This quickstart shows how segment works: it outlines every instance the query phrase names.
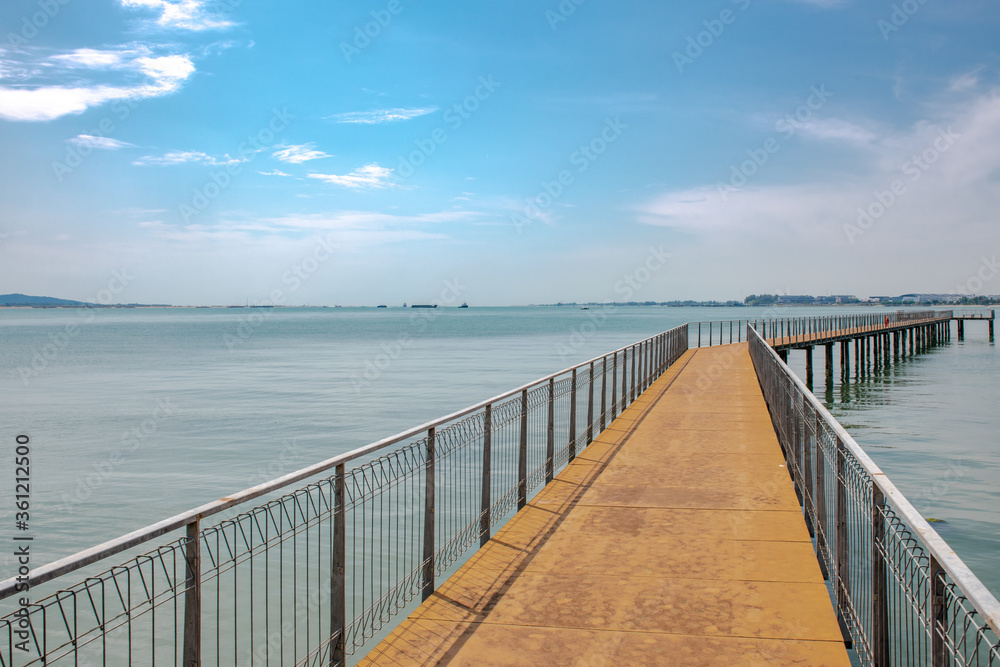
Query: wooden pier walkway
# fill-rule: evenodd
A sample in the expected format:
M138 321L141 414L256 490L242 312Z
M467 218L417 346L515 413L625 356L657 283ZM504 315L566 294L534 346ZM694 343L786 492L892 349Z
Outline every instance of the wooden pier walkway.
M575 665L591 667L618 665L850 665L847 652L745 343L688 351L497 534L359 664L379 667L429 665Z

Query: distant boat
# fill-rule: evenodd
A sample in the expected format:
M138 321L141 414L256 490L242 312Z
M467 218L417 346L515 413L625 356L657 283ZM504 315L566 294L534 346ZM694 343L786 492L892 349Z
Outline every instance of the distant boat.
M377 308L382 309L387 308L387 305L378 305Z
M416 304L409 306L412 308L438 308L437 304Z
M463 304L459 306L460 310L462 308L469 308L467 302L463 302Z
M584 307L579 308L582 310L589 310L589 307L584 306Z

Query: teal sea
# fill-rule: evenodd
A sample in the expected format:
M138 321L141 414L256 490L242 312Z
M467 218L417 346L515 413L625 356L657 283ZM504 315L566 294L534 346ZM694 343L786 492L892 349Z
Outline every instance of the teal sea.
M685 322L761 317L759 309L627 307L583 310L573 307L478 308L421 310L397 308L231 309L0 310L0 450L11 468L17 435L31 439L33 564L51 561L188 509L409 428L540 377ZM829 389L817 365L816 393L926 517L942 520L934 525L992 590L1000 593L1000 446L996 437L1000 420L1000 360L983 323L970 323L965 338L866 377L844 379L837 373ZM1 517L13 508L13 481L0 485ZM788 308L780 315L832 314L833 309ZM0 579L14 573L10 557L0 555ZM804 377L803 353L793 352L789 364Z

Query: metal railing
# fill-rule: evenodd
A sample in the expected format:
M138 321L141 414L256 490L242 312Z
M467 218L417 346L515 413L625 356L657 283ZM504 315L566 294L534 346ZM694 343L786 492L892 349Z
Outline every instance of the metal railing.
M852 642L863 665L964 665L1000 665L1000 604L989 591L849 435L752 327L747 327L750 354L804 512L824 575L831 579L833 603L846 638Z
M900 310L893 312L886 312L779 318L765 318L730 320L717 320L689 323L690 347L699 347L744 342L747 325L754 328L766 339L786 340L790 343L804 343L818 334L867 329L883 329L889 331L921 323L939 322L953 318L953 311L929 310Z
M30 572L27 592L16 578L0 583L0 598L18 607L0 619L0 667L49 664L97 665L152 664L197 665L340 665L385 633L392 619L424 597L508 519L687 350L687 324L546 377L434 421L184 513ZM250 502L291 487L295 489L256 507Z

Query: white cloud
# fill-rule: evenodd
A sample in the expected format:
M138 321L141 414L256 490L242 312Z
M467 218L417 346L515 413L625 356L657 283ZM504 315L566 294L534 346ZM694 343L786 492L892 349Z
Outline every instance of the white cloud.
M199 151L173 151L160 156L143 156L132 163L138 166L162 166L193 163L211 166L224 166L241 163L241 159L231 157L227 154L220 159Z
M876 252L890 242L896 253L947 233L943 240L949 248L980 244L995 225L995 211L1000 209L1000 97L984 96L971 103L963 100L932 118L879 137L869 148L841 166L828 164L820 181L775 186L751 179L742 190L722 189L713 184L663 194L638 206L638 222L666 227L697 237L759 247L765 238L781 247L807 240L817 247L837 245ZM874 212L873 221L859 226L860 210ZM861 234L848 234L849 225L861 228Z
M795 123L795 129L804 136L826 141L839 141L857 144L868 144L876 139L876 135L867 129L843 119L831 118L827 119L811 119L803 123Z
M49 58L50 64L71 69L111 69L122 72L123 78L133 80L115 85L102 84L44 85L33 87L0 87L0 119L31 122L48 121L67 115L80 114L92 107L119 100L151 98L176 92L195 71L194 64L187 55L149 56L148 51L123 48L116 51L77 50ZM73 81L79 81L79 75L73 73Z
M210 3L206 0L121 0L121 5L126 8L151 10L160 13L155 23L162 28L173 28L187 30L198 31L228 28L235 24L211 12L206 8Z
M317 159L332 157L323 151L315 150L315 144L310 143L302 145L279 145L277 150L272 153L272 157L286 163L294 164L298 164Z
M309 173L308 177L336 185L353 189L380 189L394 186L390 179L394 170L382 167L376 163L373 163L359 168L348 174L344 175Z
M393 108L359 112L352 112L337 114L326 117L327 120L333 120L338 123L359 124L377 124L407 120L436 112L436 108Z
M123 52L82 48L66 53L52 56L50 60L67 67L91 69L112 68L121 65L123 61Z
M257 173L266 176L274 176L287 177L291 177L291 174L286 173L282 171L275 169L275 170L264 172L266 171L257 171Z
M68 141L79 146L84 146L96 149L109 150L116 150L124 148L134 147L134 145L126 142L107 137L103 137L84 134L80 134Z

